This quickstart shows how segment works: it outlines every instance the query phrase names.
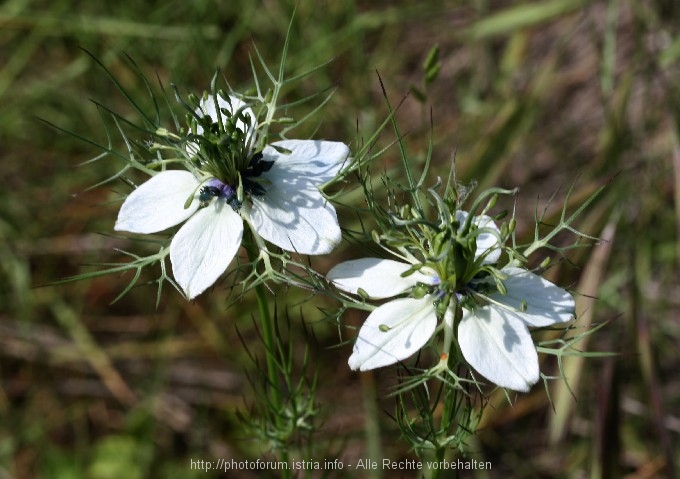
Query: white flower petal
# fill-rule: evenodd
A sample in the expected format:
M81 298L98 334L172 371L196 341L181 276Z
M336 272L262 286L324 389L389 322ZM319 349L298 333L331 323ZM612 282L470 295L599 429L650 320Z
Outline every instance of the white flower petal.
M517 316L530 326L541 327L570 321L574 318L575 310L575 302L573 297L570 293L539 276L523 269L511 267L500 270L508 276L504 283L507 290L506 296L499 293L490 294L491 298L516 310ZM525 306L525 311L519 312Z
M476 239L476 247L475 260L488 251L488 253L483 260L483 264L493 264L497 262L502 252L499 245L497 236L491 233L485 232L478 235ZM486 215L480 215L473 218L472 223L479 228L491 229L500 234L500 230L495 223L492 218ZM456 218L462 226L468 217L470 213L460 210L456 211Z
M252 196L253 206L251 213L253 227L261 237L285 250L311 255L326 254L333 250L339 243L341 239L341 233L334 207L326 200L316 188L302 189L296 191L278 183L271 183L264 197Z
M265 147L262 158L266 161L275 161L272 169L266 173L267 179L273 182L278 182L280 176L288 184L292 187L299 187L301 181L308 182L312 185L320 185L334 178L346 163L349 155L349 148L344 143L316 140L285 140L271 144L291 151L289 154L280 153L270 146Z
M410 269L413 265L392 260L375 258L362 258L341 263L335 266L328 272L327 276L339 289L356 295L359 288L363 289L372 299L381 299L391 297L402 293L413 287L419 282L430 284L436 284L438 279L434 271L429 275L417 272L405 277L400 276Z
M483 376L499 386L518 391L527 392L539 379L538 356L530 334L524 322L512 312L491 306L485 306L471 311L464 309L462 319L458 327L458 340L462 354L469 364Z
M197 212L177 233L173 239L170 248L170 255L174 276L177 282L189 299L196 297L215 282L221 274L225 271L240 247L243 231L243 222L239 215L224 201L216 201Z
M431 337L435 330L437 322L435 309L432 297L428 295L420 299L407 298L397 299L384 304L373 311L369 316L360 330L353 352L348 362L351 369L364 371L393 364L409 357L423 347Z
M342 167L349 151L345 144L334 142L303 140L286 140L274 144L290 150L291 154L281 154L268 145L263 152L263 161L274 161L271 169L263 174L262 178L266 181L266 193L263 197L253 195L253 205L251 216L254 228L264 239L286 250L313 255L330 253L341 241L341 233L334 207L323 197L316 186L333 178Z
M151 178L131 192L121 207L114 229L118 231L125 231L145 234L159 232L184 221L196 212L199 206L199 202L195 200L185 209L185 204L190 197L195 194L200 183L190 172L184 171L172 170L159 173Z

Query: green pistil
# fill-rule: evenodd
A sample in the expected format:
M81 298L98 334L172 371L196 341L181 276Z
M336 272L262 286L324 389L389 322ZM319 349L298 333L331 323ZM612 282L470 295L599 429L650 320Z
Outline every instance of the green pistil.
M199 167L206 172L228 185L237 186L250 164L253 154L252 134L248 135L243 129L250 130L252 119L240 109L234 115L224 108L221 113L226 117L219 121L214 121L207 115L199 120L204 132L200 135L196 135L195 140L200 149L199 156Z

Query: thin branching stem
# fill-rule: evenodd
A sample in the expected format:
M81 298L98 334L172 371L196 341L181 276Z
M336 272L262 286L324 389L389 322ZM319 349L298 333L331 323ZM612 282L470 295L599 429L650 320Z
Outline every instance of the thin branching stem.
M270 388L269 389L271 405L277 411L281 411L283 406L280 390L278 386L279 381L276 355L277 347L274 335L274 328L273 319L271 315L264 284L260 282L255 287L255 292L258 306L259 322L262 332L262 337L265 349L266 359L267 377ZM258 253L252 245L245 244L250 262L251 261L254 265L259 257ZM279 451L281 461L288 463L288 452L286 447L281 447ZM278 431L284 427L283 418L280 414L276 414L276 424ZM282 469L282 478L287 479L291 477L290 472L286 469Z

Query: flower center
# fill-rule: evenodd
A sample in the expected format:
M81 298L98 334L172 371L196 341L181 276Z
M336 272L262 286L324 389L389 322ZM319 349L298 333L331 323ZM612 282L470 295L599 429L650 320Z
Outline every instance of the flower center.
M255 121L249 108L244 105L238 108L229 100L230 108L218 108L216 117L206 114L196 116L197 128L187 139L196 146L188 147L190 151L195 152L194 158L195 166L217 179L223 184L235 189L242 183L247 190L245 183L246 178L259 177L263 171L268 171L271 167L271 162L262 162L262 153L258 152L256 142L257 138ZM203 196L208 199L212 196L216 196L217 191L210 189L206 189ZM225 193L221 191L220 197ZM214 185L205 185L219 187Z
M479 295L486 295L497 290L497 288L490 277L490 273L482 270L477 273L477 275L465 283L454 283L449 280L442 280L440 274L434 274L429 282L419 282L410 290L410 296L417 299L422 298L427 295L431 297L438 316L442 317L449 305L452 299L455 298L456 302L470 309L477 303ZM455 278L455 275L449 278Z
M216 178L212 178L200 189L199 196L200 207L204 207L207 206L212 198L219 198L223 199L236 210L241 206L240 202L237 197L237 191L231 186L222 182Z
M199 200L201 208L207 206L213 198L224 199L234 210L238 211L242 205L242 201L243 197L262 196L266 195L266 188L271 182L261 177L262 173L269 171L273 167L274 161L264 161L262 153L256 153L251 159L248 165L242 173L238 172L241 178L242 190L240 193L238 184L232 185L226 183L216 178L212 178L205 183L201 188L199 192Z
M242 173L242 178L244 190L244 193L248 195L264 196L266 192L266 187L269 186L270 182L264 178L261 177L262 173L267 172L271 169L274 164L274 161L267 161L263 159L263 154L260 151L252 156L248 165Z

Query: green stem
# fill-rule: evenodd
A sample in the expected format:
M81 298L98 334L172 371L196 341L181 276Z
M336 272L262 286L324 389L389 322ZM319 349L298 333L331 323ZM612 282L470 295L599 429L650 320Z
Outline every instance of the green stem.
M364 409L365 413L364 425L366 442L366 452L371 461L381 463L383 456L380 437L379 414L379 410L376 397L376 387L374 375L370 371L360 375ZM381 469L372 469L367 472L367 477L378 479L382 477Z
M444 340L442 350L442 354L446 354L446 360L448 361L454 336L454 313L453 311L457 310L458 306L457 300L455 296L451 299L452 303L446 310L444 314L443 324L444 328Z
M274 335L274 323L271 315L264 285L261 283L255 286L255 291L257 300L262 336L265 348L266 358L267 378L270 385L269 389L271 405L275 409L276 427L277 431L282 431L285 427L281 413L283 407L283 403L278 385L279 381L278 373L279 369L277 365L276 354L277 346ZM249 259L254 265L259 255L255 250L251 242L244 242L248 255ZM282 444L282 446L279 451L280 461L289 464L289 454L286 446ZM291 476L289 470L284 469L280 472L283 479L289 479Z
M446 355L446 361L451 362L450 356L454 333L454 325L456 316L460 314L457 300L454 296L452 303L446 311L444 317L445 338L442 352ZM443 437L448 436L448 432L454 415L457 410L456 404L458 391L453 388L446 388L444 403L440 425L440 430L439 434ZM436 448L435 457L435 461L441 463L445 458L447 446L440 446ZM430 479L437 479L440 477L442 468L438 466L429 472Z
M444 438L448 435L448 431L453 418L452 417L456 410L457 390L448 387L445 394L444 404L442 410L442 416L440 422L440 429L439 433L440 437ZM434 460L440 464L446 459L447 446L438 446L434 454ZM429 479L439 479L441 475L442 467L434 467L429 470Z

